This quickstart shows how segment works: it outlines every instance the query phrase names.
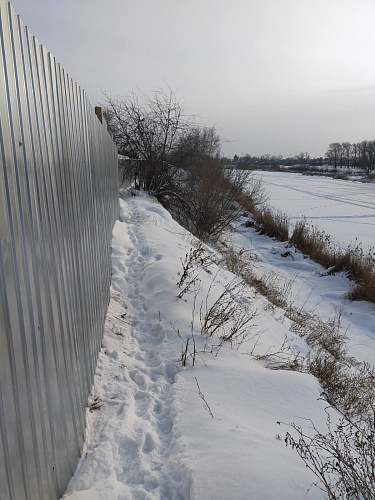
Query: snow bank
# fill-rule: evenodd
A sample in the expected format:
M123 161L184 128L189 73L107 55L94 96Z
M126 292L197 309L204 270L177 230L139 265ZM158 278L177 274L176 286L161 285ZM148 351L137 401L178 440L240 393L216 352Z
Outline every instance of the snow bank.
M319 398L321 390L317 381L310 375L287 371L271 371L251 356L255 338L259 339L258 353L281 345L285 335L303 350L303 342L290 333L282 320L277 321L267 309L265 300L248 288L244 292L255 316L249 331L250 340L236 349L225 346L211 354L211 347L200 334L199 315L200 305L205 302L211 284L210 303L222 292L223 288L233 277L228 271L222 271L213 263L208 270L197 266L201 290L195 301L195 317L193 293L177 300L179 289L176 284L182 269L181 261L196 242L152 197L138 196L121 199L121 215L113 230L112 257L113 270L111 300L93 388L87 408L87 435L82 457L63 500L124 499L213 499L217 500L240 499L284 500L321 499L325 496L316 487L307 492L315 478L296 454L282 442L287 428L276 422L298 422L298 418L312 418L315 424L324 428L326 404ZM195 367L191 366L191 358L187 360L187 367L183 367L179 359L183 345L191 335L191 323L193 316L197 354ZM197 382L205 400L200 397Z

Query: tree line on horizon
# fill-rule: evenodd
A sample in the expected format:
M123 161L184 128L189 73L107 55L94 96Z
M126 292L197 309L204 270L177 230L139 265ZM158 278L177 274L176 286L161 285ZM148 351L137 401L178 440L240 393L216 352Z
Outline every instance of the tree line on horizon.
M357 143L344 142L342 143L337 142L329 144L329 146L326 152L326 156L330 164L337 168L338 166L342 167L347 166L345 167L353 166L362 168L369 172L375 167L375 140L365 140Z
M246 154L240 157L236 155L231 159L226 159L228 164L244 169L255 169L261 166L294 166L298 165L321 166L327 163L335 168L342 167L356 167L361 168L369 172L373 170L375 166L375 140L366 140L356 143L345 142L341 143L338 142L330 143L324 157L311 158L308 152L302 152L292 157L285 158L281 155L274 155L266 154L259 156L253 156Z

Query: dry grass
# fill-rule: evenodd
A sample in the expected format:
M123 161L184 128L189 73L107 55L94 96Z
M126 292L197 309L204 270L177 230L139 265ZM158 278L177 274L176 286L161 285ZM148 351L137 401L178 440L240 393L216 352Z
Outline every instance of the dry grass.
M254 272L254 258L242 251L236 252L230 248L225 259L227 267L269 300L273 305L285 309L285 314L292 322L291 329L303 338L311 348L308 356L304 359L285 344L275 352L269 352L257 358L266 360L268 368L306 371L317 377L324 391L322 396L344 416L334 429L328 415L327 434L320 432L311 421L309 433L305 434L301 427L291 423L291 427L297 434L297 438L288 432L285 438L286 444L292 446L319 480L315 485L328 495L331 500L337 500L341 498L362 499L375 498L375 370L365 363L359 363L347 357L346 338L341 329L341 312L334 320L325 322L314 313L297 307L289 301L290 283L281 288L277 280L269 276L258 278ZM348 296L353 300L366 300L375 302L375 260L373 250L366 254L358 247L341 250L331 243L329 236L302 221L296 226L291 239L291 243L332 272L344 271L357 283ZM269 235L281 239L275 230ZM257 224L262 224L264 220L254 217ZM316 436L311 437L311 427Z
M276 274L269 272L264 274L260 277L257 276L254 267L257 257L251 250L242 249L237 251L232 248L228 248L224 255L225 264L228 269L239 277L249 286L253 287L258 293L267 298L270 303L275 307L279 307L284 309L288 307L288 303L287 296L289 292L290 284L285 285L284 287L280 286L279 280Z
M375 260L372 248L366 255L360 245L349 247L344 251L339 248L331 242L330 236L307 223L306 220L301 220L296 225L292 234L290 241L296 248L333 273L344 271L356 284L352 290L348 293L348 298L352 300L366 300L375 303Z
M280 241L288 241L289 237L289 220L287 216L281 212L276 212L269 208L262 209L264 210L254 212L253 216L256 226L260 233L275 238Z
M253 222L249 221L249 225L254 225L259 232L282 241L287 241L313 260L329 270L329 273L346 272L349 278L354 281L355 285L348 295L349 300L365 300L375 303L375 254L374 249L369 249L368 254L364 252L360 245L356 245L343 250L333 243L329 235L310 224L304 219L300 220L295 226L290 237L290 225L288 217L283 213L275 211L270 208L261 208L264 204L264 193L261 185L257 184L251 193L243 193L236 199L244 210L252 215Z
M362 413L375 404L375 375L373 370L366 364L359 365L348 357L346 346L346 334L342 331L340 310L332 320L323 321L317 313L297 306L291 301L291 288L292 282L282 284L275 275L267 273L260 277L256 276L254 264L255 259L251 252L241 250L237 252L233 249L229 249L225 255L225 261L228 268L259 293L268 299L272 306L285 310L285 317L291 321L290 329L306 341L311 349L309 354L304 361L298 354L289 352L286 345L276 353L266 353L267 360L274 364L270 367L275 369L291 369L310 372L319 379L327 399L332 405L347 413L354 414Z
M324 390L324 394L331 405L352 418L361 417L369 412L371 412L375 402L375 382L374 369L364 362L355 369L351 366L350 362L343 359L337 360L322 349L314 354L308 364L308 371L314 375L320 382Z
M291 305L286 311L286 315L292 322L291 331L293 331L306 341L308 345L319 350L323 350L335 360L345 359L347 354L346 347L346 335L342 333L341 324L341 310L331 321L325 322L319 316L313 312L309 312L295 306Z
M277 212L268 207L264 208L266 197L264 190L260 182L257 181L252 184L251 192L247 193L242 193L237 199L237 201L245 211L250 213L253 217L254 223L258 231L262 234L266 234L267 236L274 237L281 241L287 241L289 237L289 221L286 215L281 212Z

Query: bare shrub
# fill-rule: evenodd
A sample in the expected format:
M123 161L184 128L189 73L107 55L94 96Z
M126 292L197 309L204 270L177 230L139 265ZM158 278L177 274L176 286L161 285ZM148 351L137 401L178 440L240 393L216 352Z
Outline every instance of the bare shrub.
M249 306L249 300L244 294L244 286L240 281L235 280L225 285L222 292L212 305L209 305L212 287L216 280L213 280L206 296L205 300L201 305L200 316L201 330L201 334L210 337L216 336L224 342L229 341L232 346L240 344L244 342L249 332L248 329L256 314Z
M179 294L178 293L178 298L182 298L185 294L191 292L197 285L200 280L197 271L197 266L200 266L206 270L208 270L209 266L211 263L210 256L205 254L205 250L200 243L197 248L191 248L186 254L184 259L181 259L183 270L181 274L179 274L180 278L177 283L177 285L181 290Z
M273 370L303 371L305 371L305 360L300 353L295 351L290 345L288 340L286 335L280 347L276 348L270 348L263 354L259 355L255 355L255 359L267 362L266 363L266 367Z
M114 97L104 94L105 100L105 113L109 129L113 134L115 142L121 155L140 160L140 162L133 162L124 164L130 169L129 174L135 181L139 188L147 191L151 190L159 194L170 191L173 185L177 169L169 161L169 156L178 146L180 140L190 128L192 117L184 114L182 105L175 92L168 86L165 90L159 89L148 95L142 92L130 92L123 96Z
M242 209L236 200L242 191L247 180L249 172L223 169L218 158L200 157L197 161L188 176L183 193L184 202L182 203L179 218L185 226L201 239L210 239L217 240L222 233L230 228L233 222L239 219Z
M290 424L292 430L285 435L285 443L294 449L317 478L318 482L314 484L328 495L328 499L333 500L345 499L356 500L370 500L375 498L375 416L373 412L371 418L359 421L355 421L343 415L336 427L332 424L330 415L327 411L326 433L323 433L317 429L312 420L309 420L310 426L308 433L294 423Z

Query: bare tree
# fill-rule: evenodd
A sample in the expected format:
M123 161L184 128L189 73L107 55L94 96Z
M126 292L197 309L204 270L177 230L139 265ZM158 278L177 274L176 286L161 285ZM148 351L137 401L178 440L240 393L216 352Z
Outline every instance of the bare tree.
M359 156L360 151L360 147L359 143L353 143L352 146L352 153L353 165L357 166L357 164Z
M160 200L171 208L185 226L201 237L217 238L239 215L241 210L237 201L245 185L248 172L224 169L220 157L221 141L215 127L202 127L194 124L191 116L184 115L182 107L175 94L168 88L167 92L159 90L149 95L131 93L123 97L112 98L106 94L106 118L121 155L131 158L132 161L123 161L123 169L128 165L131 169L127 175L133 176L135 184L141 189L154 192Z
M350 142L345 142L343 143L342 144L342 148L346 161L347 167L349 167L351 158L352 146Z
M134 159L141 160L138 165L137 181L140 188L159 192L170 187L171 181L176 169L168 161L170 155L178 146L181 139L189 128L192 118L184 114L182 106L175 93L169 88L165 91L160 89L149 94L131 92L124 97L111 97L105 93L105 111L110 130L113 134L120 153Z
M327 149L326 155L332 165L333 162L335 168L337 168L338 162L339 159L342 158L342 148L341 144L336 142L337 143L333 143L329 144L328 151Z
M375 163L375 142L373 139L372 141L368 141L367 149L368 165L368 169L367 167L368 172L372 171L374 167Z
M365 140L360 143L359 144L359 158L360 166L365 169L369 168L368 167L368 157L367 155L368 151L368 147L369 141Z

